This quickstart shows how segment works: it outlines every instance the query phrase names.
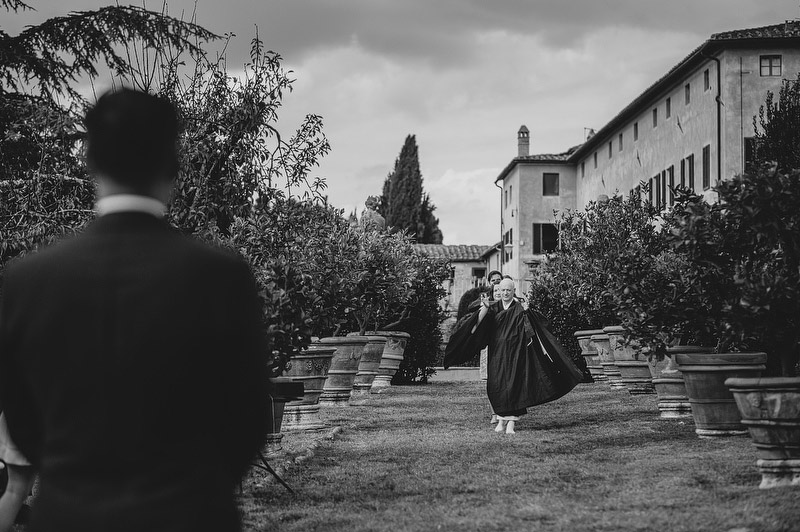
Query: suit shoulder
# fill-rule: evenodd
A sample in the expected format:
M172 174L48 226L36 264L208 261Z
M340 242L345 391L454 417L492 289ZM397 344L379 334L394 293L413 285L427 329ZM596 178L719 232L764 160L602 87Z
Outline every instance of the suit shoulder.
M183 268L188 268L204 276L208 279L241 278L251 276L250 266L244 258L231 250L216 246L212 246L193 237L180 237L180 243L176 242L175 246L181 248L179 261Z
M23 256L15 258L8 262L5 267L4 278L11 276L19 276L23 277L41 270L53 267L57 267L63 257L67 257L79 253L77 249L78 245L79 236L72 236L28 253Z

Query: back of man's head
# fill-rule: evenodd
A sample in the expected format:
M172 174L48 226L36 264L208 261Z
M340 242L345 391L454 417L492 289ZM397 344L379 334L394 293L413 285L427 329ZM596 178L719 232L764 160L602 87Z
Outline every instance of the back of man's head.
M174 106L165 99L146 93L129 89L106 92L87 113L85 123L87 134L87 161L92 173L135 191L146 191L155 181L175 178L178 168L176 146L178 134L178 119Z

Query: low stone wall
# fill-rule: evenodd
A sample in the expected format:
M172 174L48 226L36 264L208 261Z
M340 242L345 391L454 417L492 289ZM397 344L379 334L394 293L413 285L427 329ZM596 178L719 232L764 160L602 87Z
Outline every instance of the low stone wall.
M474 381L481 381L480 368L478 367L452 367L445 370L441 367L435 367L436 373L428 378L429 382L451 382Z

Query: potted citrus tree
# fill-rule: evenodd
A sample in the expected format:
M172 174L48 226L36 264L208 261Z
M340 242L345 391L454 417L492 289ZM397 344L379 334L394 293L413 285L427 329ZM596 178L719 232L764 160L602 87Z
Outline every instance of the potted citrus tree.
M769 377L758 379L731 379L725 382L733 392L743 419L757 448L759 457L757 463L762 475L761 488L800 484L800 379L798 375L798 351L800 311L800 174L800 132L796 126L800 117L800 75L797 80L784 83L776 101L772 92L768 92L766 100L754 122L759 159L771 162L757 167L731 181L718 185L717 192L728 207L728 213L741 227L741 244L747 247L737 275L743 294L739 304L755 322L761 324L758 334L767 341L765 348L770 356Z
M760 167L756 172L746 173L716 187L727 216L737 228L736 243L741 252L736 269L736 279L741 295L736 304L744 314L744 325L736 337L756 344L768 354L768 376L763 378L731 378L725 382L733 393L744 423L748 429L758 451L763 487L798 484L800 477L800 378L796 375L800 334L800 170L785 172L773 165Z

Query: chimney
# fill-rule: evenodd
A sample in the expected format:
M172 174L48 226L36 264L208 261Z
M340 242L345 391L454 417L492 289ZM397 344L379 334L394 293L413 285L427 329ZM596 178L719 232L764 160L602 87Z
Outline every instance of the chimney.
M525 125L522 125L518 131L518 156L521 157L527 156L531 153L529 149L530 145L529 130Z

